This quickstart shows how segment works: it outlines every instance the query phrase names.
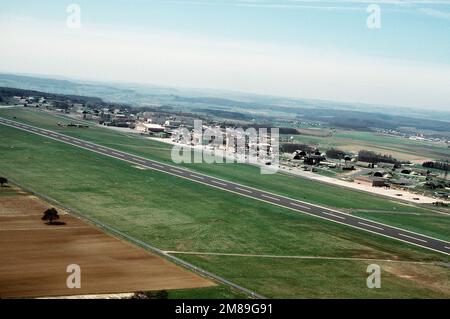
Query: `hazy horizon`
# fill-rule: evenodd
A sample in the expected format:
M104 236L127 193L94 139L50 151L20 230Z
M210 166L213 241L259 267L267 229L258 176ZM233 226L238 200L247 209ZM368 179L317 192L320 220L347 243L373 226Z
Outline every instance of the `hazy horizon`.
M189 92L197 91L197 97L206 96L211 96L212 92L219 94L227 94L232 96L214 95L214 97L232 100L243 100L242 97L250 97L286 99L301 102L303 101L336 104L332 107L340 107L344 109L349 106L356 107L356 111L363 111L371 113L376 113L380 112L380 109L387 111L387 109L393 106L388 105L374 104L345 101L328 100L322 99L295 97L275 95L240 91L236 90L222 89L215 89L204 87L194 87L170 86L160 85L156 83L143 83L124 81L106 81L64 76L63 75L47 74L23 73L11 73L0 70L0 75L8 75L29 77L42 79L68 81L78 84L106 85L129 86L127 85L145 87L149 88L168 89L181 90ZM402 105L394 105L401 109L417 111L418 112L430 111L439 114L450 114L450 109L429 109L418 107L414 107ZM379 109L368 111L362 109L363 106L370 107L375 107ZM439 119L448 122L450 120L444 119Z
M265 1L261 0L209 1L118 1L114 3L77 1L81 10L81 28L70 28L65 24L68 17L67 7L71 2L51 1L33 2L24 0L11 3L0 0L3 9L0 15L0 29L3 36L0 53L0 70L6 73L62 76L87 81L129 83L179 88L220 90L281 97L386 106L395 106L442 111L450 110L450 41L450 2L434 0L408 1L389 0ZM381 29L367 29L366 21L370 14L366 12L368 4L379 4L381 9Z

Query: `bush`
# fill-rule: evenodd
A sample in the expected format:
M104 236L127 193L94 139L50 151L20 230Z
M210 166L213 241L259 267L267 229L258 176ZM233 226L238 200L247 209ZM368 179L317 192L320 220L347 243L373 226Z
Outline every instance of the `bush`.
M326 151L326 155L328 158L339 159L344 159L344 158L346 154L344 151L332 148Z
M140 291L135 293L131 298L132 299L168 299L168 293L166 290L163 290L159 291Z
M8 182L7 178L3 177L0 177L0 184L2 188L4 185L4 184L8 184Z

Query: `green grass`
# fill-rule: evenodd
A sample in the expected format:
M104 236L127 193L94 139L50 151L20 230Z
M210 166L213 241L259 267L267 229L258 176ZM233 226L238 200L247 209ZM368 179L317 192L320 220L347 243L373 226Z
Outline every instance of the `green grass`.
M450 272L445 267L434 265L403 264L384 262L373 262L381 267L381 289L368 289L366 282L368 275L367 271L368 262L360 261L333 260L295 259L280 259L245 257L215 256L188 256L187 260L207 269L214 269L218 274L227 275L230 280L240 281L247 287L260 292L268 297L289 298L293 296L305 296L313 298L449 298L447 288L450 284ZM433 283L425 290L420 283ZM285 278L291 279L287 284Z
M229 253L370 258L450 262L449 258L444 255L365 232L222 191L155 171L137 169L130 164L14 129L0 126L0 173L18 181L24 185L49 196L89 217L93 217L130 235L165 250L199 251ZM320 285L315 283L315 274L320 275L320 265L311 270L300 271L298 262L283 261L283 266L278 262L258 259L254 262L249 262L248 258L223 259L218 262L206 263L200 259L197 264L260 293L275 297L335 297L335 289L348 290L348 295L358 297L359 290L354 290L355 280L322 281ZM380 290L377 296L390 297L406 294L413 297L436 297L432 283L415 284L414 289L405 293L404 278L395 275L391 279L395 284L391 290ZM360 261L349 261L344 265L336 263L323 268L322 277L331 272L341 272L358 268ZM437 282L442 281L442 270L448 275L449 269L426 269ZM276 274L277 289L272 289L268 280ZM299 282L312 288L308 291L295 288ZM448 287L438 295L446 298L450 293ZM190 260L194 257L182 255L183 259Z
M410 205L364 193L284 174L262 175L259 168L244 164L183 164L184 167L203 173L286 196L309 202L342 210L351 213L366 210L385 212L386 211L420 214L412 219L410 214L398 214L393 224L389 214L367 214L367 218L372 219L388 224L401 227L446 240L450 240L450 232L446 231L450 226L450 219L447 215L438 214L418 206ZM56 117L40 111L17 109L0 109L0 116L12 118L16 116L18 120L87 140L173 165L170 155L171 145L166 144L103 128L92 127L85 129L62 127L57 126L57 122L64 122L65 117ZM437 221L442 227L435 227Z

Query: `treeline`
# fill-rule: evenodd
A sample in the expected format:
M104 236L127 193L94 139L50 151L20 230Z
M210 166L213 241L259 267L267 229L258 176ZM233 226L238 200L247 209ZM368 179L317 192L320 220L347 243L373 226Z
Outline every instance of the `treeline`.
M386 155L378 154L372 151L364 150L360 150L358 153L358 160L364 162L372 163L375 164L381 162L394 164L400 166L401 162L396 159L391 156L393 155Z
M339 159L344 159L346 155L347 154L343 151L338 149L336 149L333 148L326 151L326 155L328 158Z
M426 168L430 168L447 171L449 170L449 163L447 162L442 162L434 161L436 162L431 161L427 161L422 164L422 166Z
M65 101L69 100L73 103L103 103L102 99L95 97L82 96L74 95L58 94L29 90L5 87L0 87L0 97L4 99L6 98L10 98L14 96L20 96L24 97L33 96L42 96L48 99L59 101Z
M52 103L56 108L67 109L70 107L70 104L75 103L83 104L88 107L95 109L99 109L105 107L116 107L125 110L131 111L132 107L128 105L111 102L105 103L101 98L89 96L83 96L68 94L58 94L38 91L13 88L5 87L0 87L0 102L10 101L14 96L29 97L31 96L36 97L43 97L47 100L52 102Z
M195 108L191 110L194 112L198 112L222 118L230 119L234 120L251 121L254 117L253 115L241 113L239 112L227 111L215 109L199 108Z

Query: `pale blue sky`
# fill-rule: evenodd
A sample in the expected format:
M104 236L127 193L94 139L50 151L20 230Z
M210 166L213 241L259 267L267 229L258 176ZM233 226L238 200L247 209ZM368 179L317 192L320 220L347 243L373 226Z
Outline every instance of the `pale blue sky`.
M446 109L450 108L450 34L450 1L438 0L331 0L327 1L287 0L227 0L147 1L143 0L35 1L0 1L0 47L0 71L54 74L101 80L129 81L190 87L210 87L298 97L332 99L344 101L389 104ZM72 3L80 4L82 29L67 30L65 23L67 17L66 6ZM366 28L367 6L372 3L380 4L381 11L381 29L373 30Z

